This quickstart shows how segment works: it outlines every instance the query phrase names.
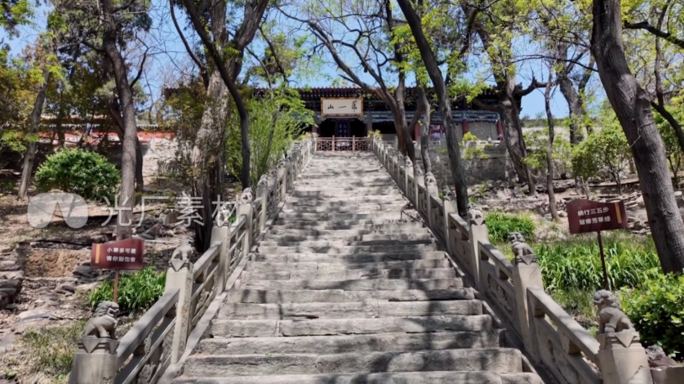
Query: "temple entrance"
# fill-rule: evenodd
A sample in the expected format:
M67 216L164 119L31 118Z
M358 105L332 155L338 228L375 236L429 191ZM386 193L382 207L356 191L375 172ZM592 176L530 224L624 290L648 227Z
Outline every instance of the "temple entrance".
M322 137L366 137L367 135L365 123L357 118L328 118L319 124L319 136Z

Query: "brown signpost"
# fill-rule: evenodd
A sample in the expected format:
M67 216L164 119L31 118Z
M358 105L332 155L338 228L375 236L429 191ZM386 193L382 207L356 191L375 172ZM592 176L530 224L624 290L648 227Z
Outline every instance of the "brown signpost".
M604 289L609 290L603 247L601 235L601 231L607 230L626 229L628 226L625 207L622 201L611 203L598 202L585 199L578 199L570 202L566 205L570 230L570 233L575 234L590 232L597 232L603 271Z
M129 239L109 242L101 244L93 244L91 252L91 267L95 269L113 269L115 273L113 301L117 303L118 295L118 290L119 270L138 270L143 269L143 264L144 242L140 239L131 238Z

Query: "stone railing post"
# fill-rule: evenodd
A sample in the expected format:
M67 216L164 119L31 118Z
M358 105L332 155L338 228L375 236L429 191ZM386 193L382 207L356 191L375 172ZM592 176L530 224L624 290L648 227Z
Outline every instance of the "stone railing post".
M528 311L528 297L527 293L528 287L537 287L544 290L541 268L538 263L538 259L533 253L531 248L525 242L513 242L512 248L515 254L513 274L513 283L515 294L516 311L522 339L525 349L531 353L534 349L533 340L537 338L532 334L532 330L530 329L531 315Z
M457 212L457 207L456 202L445 196L443 203L443 218L444 216L443 231L447 247L447 251L453 254L453 250L450 231L449 219L450 215Z
M257 185L257 195L261 200L261 204L259 214L259 231L262 232L265 228L266 223L268 219L267 215L269 200L268 202L269 188L269 180L266 175L262 175Z
M230 247L230 223L229 221L219 226L214 226L212 229L210 244L213 245L217 243L221 243L219 257L218 276L221 276L217 281L217 292L222 292L225 288L225 283L228 277L228 271L230 263L230 257L229 253Z
M191 319L193 314L190 313L193 281L193 265L189 259L193 252L192 248L186 241L174 251L170 261L170 267L167 272L165 286L166 290L177 288L180 290L176 307L176 317L171 350L171 365L178 362L183 353L190 333Z
M604 384L653 384L653 380L646 351L640 342L640 335L635 329L627 315L621 309L617 299L610 291L600 290L594 296L594 304L598 306L597 316L599 323L599 329L597 333L597 338L600 344L598 354L599 366Z
M404 185L404 191L407 196L409 196L409 177L413 176L414 174L414 169L413 162L407 156L405 163L404 178L405 179L401 181Z
M279 195L279 200L282 201L285 199L287 191L287 165L286 161L283 157L278 163L277 174L277 180L282 178L281 183L282 183L280 197Z
M481 289L484 282L481 282L480 273L480 260L481 262L479 247L480 242L489 244L488 230L486 226L484 213L478 209L470 209L468 213L469 231L469 238L471 249L472 260L471 261L473 276L476 282L477 287Z
M113 383L118 370L117 350L119 343L116 339L115 332L117 323L116 318L118 314L118 305L113 302L106 301L99 304L94 317L90 319L85 328L84 335L78 343L78 349L74 356L68 384L106 384ZM107 332L100 334L98 328Z
M238 218L244 215L246 220L245 224L245 235L243 240L243 244L239 245L242 247L243 257L247 257L249 253L252 241L252 225L253 205L254 197L251 188L246 188L243 192L240 198L237 209L237 216Z
M440 223L434 223L432 211L431 196L439 197L439 192L436 179L432 173L429 172L424 175L425 186L426 190L426 202L428 222L430 228L433 229Z

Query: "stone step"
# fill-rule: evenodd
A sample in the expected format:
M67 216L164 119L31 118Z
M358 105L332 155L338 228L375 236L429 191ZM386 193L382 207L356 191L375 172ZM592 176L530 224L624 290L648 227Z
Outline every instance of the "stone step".
M271 246L259 244L258 253L265 254L285 254L308 253L325 253L331 255L352 255L374 253L390 254L399 253L409 253L430 252L435 251L434 245L420 244L416 244L406 245L402 244L386 245L358 245L336 246Z
M216 337L202 340L199 345L197 353L208 355L251 354L274 354L305 353L326 354L355 352L360 353L407 351L436 350L474 348L498 348L500 338L499 331L487 331L478 332L456 332L420 333L409 334L403 333L386 333L366 335L271 337L229 338Z
M295 210L311 208L313 207L324 208L338 212L342 210L361 210L379 208L384 209L390 206L404 206L409 202L398 195L397 197L373 200L359 200L353 201L341 200L344 198L338 198L336 201L322 200L296 201L286 200L286 209L290 208Z
M368 211L355 213L343 212L338 213L322 212L300 212L292 210L286 211L281 211L277 218L278 221L283 221L292 222L293 228L297 221L315 221L319 222L330 221L334 222L343 221L352 221L371 220L376 222L389 221L410 220L408 216L402 214L402 210L400 209L390 212L386 212ZM412 216L416 216L415 211L411 210Z
M286 271L243 271L240 278L244 281L253 280L307 280L316 279L323 280L327 279L334 280L352 280L375 279L447 279L456 277L454 269L448 268L433 268L431 269L393 269L365 270L361 269L355 270L333 271L302 270Z
M384 196L403 196L400 190L393 186L388 186L384 188L374 188L366 190L364 194L350 193L346 191L354 191L354 189L346 189L350 187L339 187L336 189L329 189L326 187L316 188L308 187L299 187L292 192L288 198L298 199L315 198L321 199L330 198L342 198L350 196L371 196L375 197Z
M427 230L423 230L422 233L414 233L408 234L404 233L388 234L375 234L344 236L343 235L311 236L273 235L267 235L260 243L260 245L267 246L278 245L287 246L296 245L302 247L344 246L355 245L361 245L359 246L378 244L395 244L399 242L405 245L416 244L433 244L433 238Z
M291 195L287 197L287 201L291 203L308 205L309 204L314 204L320 202L329 202L333 203L340 202L385 202L397 200L405 201L403 196L400 192L395 194L371 195L360 195L354 194L352 195L348 194L344 196L331 196L327 197L323 196L314 196L298 197Z
M308 303L323 302L327 303L356 302L379 300L386 300L392 302L405 302L439 300L474 300L474 293L471 287L445 290L409 290L361 291L346 291L341 289L333 290L274 290L240 289L231 290L227 292L226 303L254 303L263 304Z
M298 228L297 226L285 225L275 225L268 230L266 236L280 236L285 235L295 237L322 237L326 236L335 237L352 237L364 235L381 234L414 234L423 232L427 233L428 229L422 226L414 225L377 226L360 229L335 229L313 228Z
M268 280L242 281L240 285L241 289L278 290L299 290L303 289L314 290L343 289L347 291L401 290L429 290L452 289L463 288L463 281L459 278L450 278L448 279L377 279L355 280L320 279L310 280Z
M252 260L258 262L283 263L291 263L306 262L348 264L377 263L381 263L397 261L434 260L441 260L445 259L445 253L442 251L430 251L422 250L420 251L400 251L388 253L365 253L341 255L339 254L315 253L298 253L294 254L280 253L258 253L252 255Z
M291 320L228 320L219 318L212 320L210 333L215 337L239 338L259 336L266 337L325 336L348 335L368 335L382 333L424 334L424 338L429 336L424 333L445 332L475 332L492 331L492 318L488 315L480 315L462 316L446 315L442 316L434 315L435 316L413 317L361 318L351 319L325 319Z
M537 375L530 373L500 374L491 372L475 372L433 371L431 372L404 372L361 374L297 375L273 375L268 377L267 384L544 384ZM264 376L243 376L227 378L215 377L191 377L182 376L173 381L173 384L265 384Z
M459 349L428 351L403 352L347 353L325 355L307 354L272 355L194 355L189 357L185 364L184 375L206 377L219 376L277 375L300 374L333 374L356 373L441 371L453 370L458 371L485 371L497 373L522 373L522 357L519 350L504 348L489 349Z
M280 215L274 222L273 228L278 229L285 229L289 228L296 229L308 229L312 228L329 230L348 229L353 229L357 230L371 228L382 228L388 230L395 228L416 228L425 229L424 223L412 221L405 216L402 220L398 217L383 220L379 219L366 219L352 220L344 219L328 220L322 221L317 217L309 219L301 218L300 219L290 218L285 219L284 215Z
M406 203L402 203L389 205L368 205L364 207L341 207L337 208L325 207L316 207L318 206L308 207L300 206L296 207L290 206L286 204L281 214L284 214L288 216L315 215L319 218L324 217L329 217L334 218L339 216L354 215L353 217L366 218L377 214L380 215L398 215L403 209L407 209Z
M330 303L322 302L275 304L232 303L224 302L219 310L218 318L223 318L253 320L261 319L278 320L314 319L336 319L359 318L417 316L454 315L482 315L482 303L478 300L447 300L396 302L373 300L368 300L363 302L336 302Z
M449 268L452 264L445 258L440 259L424 260L395 261L345 264L347 263L307 262L300 262L284 263L268 261L270 262L251 262L246 265L245 271L269 271L302 270L335 271L339 271L361 269L367 270L384 269L407 269L405 268L420 269Z

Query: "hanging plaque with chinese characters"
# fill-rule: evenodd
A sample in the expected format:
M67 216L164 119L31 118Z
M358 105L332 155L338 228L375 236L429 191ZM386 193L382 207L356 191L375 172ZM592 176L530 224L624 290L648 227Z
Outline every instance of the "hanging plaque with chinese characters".
M321 98L321 116L359 116L363 115L363 98Z
M134 238L110 242L100 244L93 244L91 252L91 267L97 269L134 270L138 270L143 269L143 262L144 244L143 240Z
M566 205L567 209L570 233L574 234L609 230L624 229L628 228L626 213L624 202L603 203L584 199L578 199L570 202Z

